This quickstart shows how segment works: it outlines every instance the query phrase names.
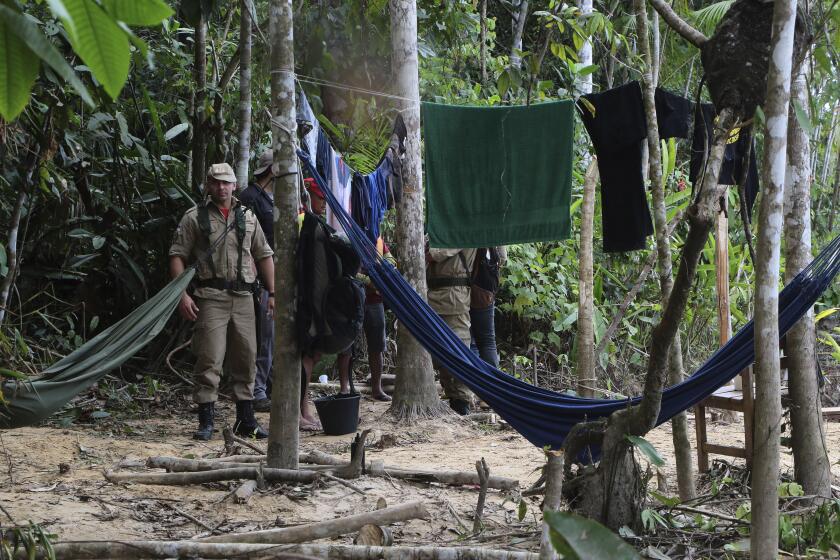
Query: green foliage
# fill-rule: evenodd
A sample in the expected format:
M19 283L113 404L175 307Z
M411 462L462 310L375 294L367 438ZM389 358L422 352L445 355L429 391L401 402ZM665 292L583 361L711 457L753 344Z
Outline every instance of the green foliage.
M664 460L653 445L643 437L631 435L625 435L625 438L645 456L651 464L657 467L661 467L664 466Z
M640 558L634 549L611 531L595 521L568 512L548 511L545 514L545 521L551 529L550 533L551 543L564 559L573 560L583 560L593 558L610 558L616 560L636 560Z
M15 558L21 558L21 552L28 558L44 558L48 560L57 560L52 543L58 536L54 534L47 533L41 525L30 522L27 526L6 528L0 533L0 560L11 560Z
M691 13L694 22L705 32L709 33L714 29L734 3L734 0L721 0Z
M19 114L28 102L29 94L38 72L37 56L22 42L12 30L12 22L4 17L0 22L0 114L7 118L13 118Z

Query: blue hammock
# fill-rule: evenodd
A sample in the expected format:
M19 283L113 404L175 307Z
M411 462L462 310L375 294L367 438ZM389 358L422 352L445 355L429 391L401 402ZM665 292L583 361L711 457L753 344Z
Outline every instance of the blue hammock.
M390 263L381 258L364 232L343 210L328 188L323 188L329 205L340 221L369 276L398 319L433 357L458 379L465 384L534 446L560 448L572 427L581 422L608 416L617 410L639 403L640 397L619 400L591 399L557 393L528 384L484 362L463 343ZM754 325L751 320L690 377L681 383L665 389L657 424L661 424L703 400L754 362ZM779 328L781 337L807 312L830 284L840 268L840 236L838 236L802 271L779 293ZM314 169L305 153L299 152L300 157L320 186L326 182Z

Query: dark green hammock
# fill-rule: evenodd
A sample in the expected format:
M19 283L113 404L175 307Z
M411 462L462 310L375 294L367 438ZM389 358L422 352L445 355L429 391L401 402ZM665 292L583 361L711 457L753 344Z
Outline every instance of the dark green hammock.
M0 405L0 428L13 428L37 424L58 410L78 394L92 385L112 370L120 366L160 333L180 300L182 294L195 274L195 267L188 267L185 272L124 318L108 328L45 371L41 377L30 381L4 383L2 388L6 406Z

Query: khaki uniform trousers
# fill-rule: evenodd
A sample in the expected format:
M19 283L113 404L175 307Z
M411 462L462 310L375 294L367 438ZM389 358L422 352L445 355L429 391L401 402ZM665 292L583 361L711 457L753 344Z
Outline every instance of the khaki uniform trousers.
M249 296L226 294L218 299L196 298L196 304L200 307L193 334L193 351L196 357L194 372L195 389L194 400L198 403L216 402L223 364L231 379L233 395L236 401L252 400L255 379L256 329L253 298Z
M456 399L468 402L472 402L472 393L464 384L459 381L444 368L438 364L434 364L440 374L440 381L446 396L450 399ZM469 312L455 315L441 315L441 317L467 347L469 347L471 339L470 330L470 317Z

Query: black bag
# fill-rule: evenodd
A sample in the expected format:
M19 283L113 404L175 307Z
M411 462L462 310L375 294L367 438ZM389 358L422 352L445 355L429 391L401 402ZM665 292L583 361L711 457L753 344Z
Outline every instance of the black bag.
M364 317L364 307L365 295L363 285L354 278L360 267L360 260L348 242L339 237L323 220L307 211L302 225L297 251L297 271L298 291L296 317L299 346L304 354L319 352L331 354L343 352L350 348L361 330Z
M490 306L495 300L495 295L498 290L500 281L500 260L498 250L494 247L490 248L478 248L473 267L471 293L471 308L476 309L484 309Z

